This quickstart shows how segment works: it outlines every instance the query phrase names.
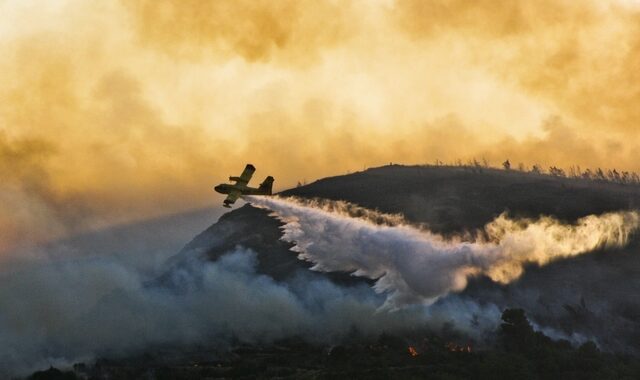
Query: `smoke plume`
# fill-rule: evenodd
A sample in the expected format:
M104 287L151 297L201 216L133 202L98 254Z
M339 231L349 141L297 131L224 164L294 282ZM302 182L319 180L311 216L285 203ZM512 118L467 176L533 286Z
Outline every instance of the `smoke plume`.
M345 271L375 280L375 291L388 294L383 308L397 309L408 304L431 304L449 293L463 290L471 276L487 276L496 282L508 283L518 278L527 264L544 265L552 261L582 254L603 247L626 245L630 234L638 228L640 218L636 212L609 213L598 216L592 215L579 219L575 225L568 225L549 217L544 217L537 220L512 220L503 215L487 225L483 235L471 240L447 239L423 229L403 223L392 225L379 225L372 222L370 216L355 218L348 215L349 208L337 203L332 209L315 207L303 201L287 198L250 196L249 200L255 205L269 209L285 223L283 239L296 244L294 250L300 252L299 257L313 263L313 271Z
M177 348L201 345L224 351L232 342L268 343L274 340L299 335L309 342L324 343L335 342L356 331L365 336L375 336L384 331L393 332L427 323L427 316L420 309L396 313L376 312L383 300L366 285L344 289L326 280L300 273L290 284L277 283L270 277L256 273L256 252L240 248L229 252L214 263L194 259L182 267L171 269L167 284L147 285L153 278L134 269L129 262L117 256L84 258L73 255L53 261L32 262L20 266L18 270L3 270L0 276L0 377L22 374L54 365L65 368L78 361L89 361L99 356L120 357L162 347Z

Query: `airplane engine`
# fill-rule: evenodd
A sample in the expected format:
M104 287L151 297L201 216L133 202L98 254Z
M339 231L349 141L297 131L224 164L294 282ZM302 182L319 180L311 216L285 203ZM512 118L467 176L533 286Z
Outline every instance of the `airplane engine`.
M241 181L241 178L239 177L234 176L230 176L229 179L231 181Z

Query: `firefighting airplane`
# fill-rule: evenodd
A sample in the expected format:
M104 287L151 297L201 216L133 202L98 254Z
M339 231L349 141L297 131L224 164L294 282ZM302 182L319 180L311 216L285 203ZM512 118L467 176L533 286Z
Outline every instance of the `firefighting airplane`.
M272 185L274 181L273 177L269 176L262 182L258 188L247 187L247 185L255 171L255 167L251 164L247 164L240 177L231 176L228 180L236 182L233 184L221 184L214 187L215 191L222 194L229 194L223 202L223 206L227 208L231 208L231 205L242 195L272 195Z

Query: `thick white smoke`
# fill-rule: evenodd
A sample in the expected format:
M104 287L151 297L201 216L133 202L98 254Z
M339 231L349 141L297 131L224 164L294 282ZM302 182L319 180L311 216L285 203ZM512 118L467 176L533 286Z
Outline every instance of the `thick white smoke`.
M292 198L266 197L247 197L252 204L272 210L275 216L285 222L283 239L296 244L292 250L300 252L299 257L314 264L312 269L319 271L349 271L355 275L377 280L375 286L376 291L389 294L383 308L397 309L410 303L431 304L446 294L464 289L470 276L485 275L498 282L507 283L519 277L525 265L531 263L543 265L551 261L581 254L605 246L621 246L627 243L630 234L638 228L640 218L636 212L611 213L582 218L574 225L564 224L552 218L544 217L537 220L512 220L502 215L485 227L485 237L466 241L459 239L446 239L425 229L410 225L400 220L394 225L374 223L371 214L353 218L343 202L328 208ZM395 220L395 218L381 218L385 220Z
M428 317L423 310L407 310L400 313L381 313L377 311L384 301L367 286L343 288L311 274L300 273L298 278L287 284L276 282L268 276L256 274L257 253L239 247L212 263L194 258L192 262L170 271L162 284L150 285L149 279L117 256L85 259L73 255L69 258L23 265L16 271L5 269L0 274L0 379L54 366L64 367L99 356L117 357L163 346L177 348L193 345L224 349L233 341L261 343L298 335L311 342L328 343L345 337L355 329L366 336L374 336L384 331L391 332L427 324Z

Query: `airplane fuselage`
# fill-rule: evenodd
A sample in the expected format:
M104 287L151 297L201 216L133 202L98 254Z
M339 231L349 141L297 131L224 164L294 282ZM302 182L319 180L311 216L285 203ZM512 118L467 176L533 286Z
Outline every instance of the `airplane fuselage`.
M229 194L232 192L236 191L243 195L268 195L266 192L258 188L256 188L245 186L230 184L221 184L214 187L215 191L222 194Z

